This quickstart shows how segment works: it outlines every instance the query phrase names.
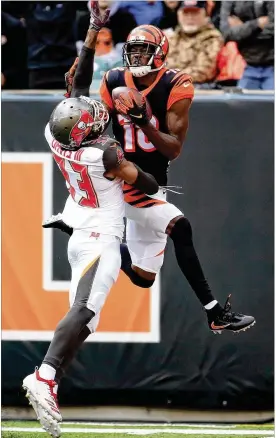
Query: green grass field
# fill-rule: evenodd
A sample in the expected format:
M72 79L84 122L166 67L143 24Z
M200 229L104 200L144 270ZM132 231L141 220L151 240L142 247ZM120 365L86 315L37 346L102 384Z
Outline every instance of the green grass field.
M219 437L228 438L240 437L261 438L275 436L274 431L274 424L271 423L262 425L218 425L202 424L198 425L194 424L167 424L161 423L153 424L139 423L135 424L115 423L64 422L61 427L62 431L62 436L68 438L124 438L128 437L165 438L174 438L188 436L192 438L215 438ZM34 421L2 421L1 426L1 436L4 438L45 438L49 435L41 429L39 423Z

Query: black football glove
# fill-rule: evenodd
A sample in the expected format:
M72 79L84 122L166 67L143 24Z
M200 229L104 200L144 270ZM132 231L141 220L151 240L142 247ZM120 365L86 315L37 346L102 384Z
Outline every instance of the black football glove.
M62 216L59 212L57 215L53 215L48 219L43 222L42 225L43 228L52 228L59 229L64 232L70 236L73 234L73 228L68 225L63 221Z
M138 105L133 97L132 99L131 97L131 105L130 103L125 101L123 103L122 101L118 99L114 99L114 101L113 102L116 110L125 117L126 117L133 123L139 126L142 126L148 124L150 120L150 118L147 111L147 105L145 100L142 105Z
M142 106L138 105L134 100L133 102L133 108L130 108L127 112L127 116L130 118L131 122L139 126L142 126L148 124L150 120L147 110L146 101Z

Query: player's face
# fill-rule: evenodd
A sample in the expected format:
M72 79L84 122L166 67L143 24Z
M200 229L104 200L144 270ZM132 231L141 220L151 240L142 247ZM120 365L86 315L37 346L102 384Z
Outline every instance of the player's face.
M131 65L134 66L142 66L147 65L153 53L154 49L153 49L149 47L148 49L148 44L136 44L131 47L130 52L130 57Z

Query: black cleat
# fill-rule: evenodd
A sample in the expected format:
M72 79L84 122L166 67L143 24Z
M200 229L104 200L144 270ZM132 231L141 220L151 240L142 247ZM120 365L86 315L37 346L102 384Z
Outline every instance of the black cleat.
M64 232L71 236L73 232L73 228L69 226L63 221L61 212L56 215L53 215L48 219L42 223L42 227L45 228L54 228L59 229Z
M209 328L216 334L221 334L222 331L231 331L235 333L242 331L244 331L253 326L256 322L255 318L252 316L245 315L238 313L231 312L231 308L230 299L231 295L229 295L227 299L224 307L219 315L213 320L208 320Z

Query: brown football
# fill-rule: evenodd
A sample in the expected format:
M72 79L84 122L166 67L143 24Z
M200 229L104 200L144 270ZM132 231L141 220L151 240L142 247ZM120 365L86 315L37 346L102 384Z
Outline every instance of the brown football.
M149 103L147 99L136 89L128 87L116 87L112 92L112 98L115 109L123 116L127 117L129 111L133 106L133 100L138 107L142 107L146 103L147 114L150 120L152 116L152 111Z

